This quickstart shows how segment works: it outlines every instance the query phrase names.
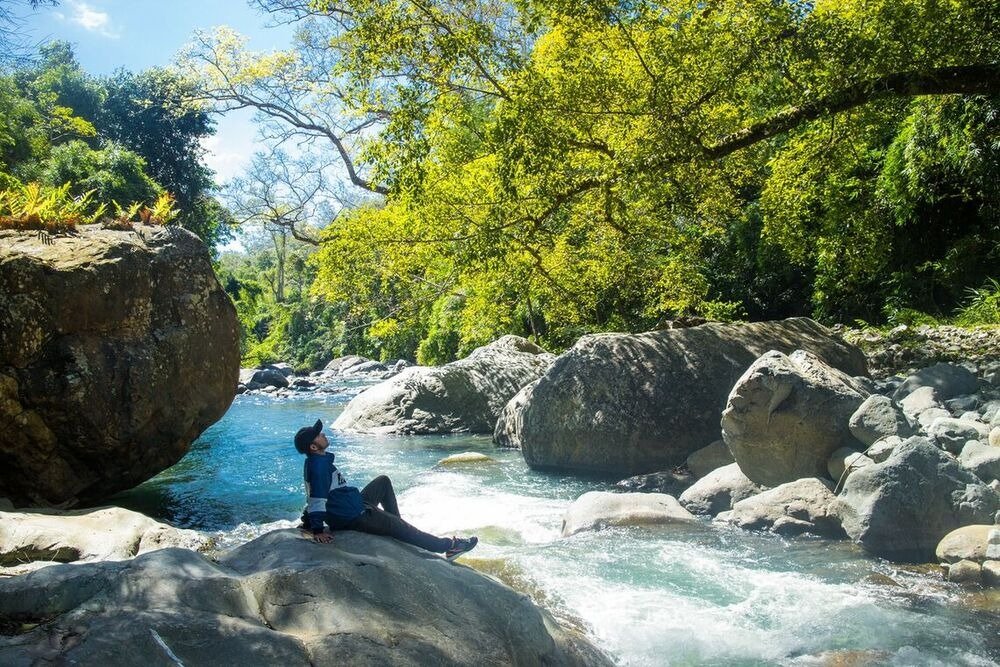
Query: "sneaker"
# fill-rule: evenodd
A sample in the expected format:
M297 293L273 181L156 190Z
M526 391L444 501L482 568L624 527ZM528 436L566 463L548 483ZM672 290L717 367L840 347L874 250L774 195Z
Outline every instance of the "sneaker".
M477 545L479 539L475 536L467 538L462 538L452 537L452 546L443 554L448 561L453 561L461 555L470 551Z

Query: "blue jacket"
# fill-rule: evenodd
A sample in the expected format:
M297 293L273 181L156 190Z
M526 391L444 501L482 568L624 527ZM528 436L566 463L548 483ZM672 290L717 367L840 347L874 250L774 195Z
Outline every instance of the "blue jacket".
M343 528L364 511L363 499L357 488L348 485L344 477L334 464L334 455L329 453L307 455L304 465L304 477L306 493L306 504L307 522L313 533L322 533L325 519L334 528Z

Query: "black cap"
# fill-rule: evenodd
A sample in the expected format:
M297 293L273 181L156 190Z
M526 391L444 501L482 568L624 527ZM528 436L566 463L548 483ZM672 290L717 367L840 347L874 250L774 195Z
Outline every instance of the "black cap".
M296 448L300 453L304 454L308 453L309 446L321 432L323 427L321 420L317 420L314 425L305 427L299 429L294 438L294 443Z

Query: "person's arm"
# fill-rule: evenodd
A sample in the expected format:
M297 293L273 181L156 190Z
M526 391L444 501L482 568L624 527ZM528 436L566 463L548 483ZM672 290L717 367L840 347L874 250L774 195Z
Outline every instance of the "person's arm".
M324 523L328 490L330 486L329 473L321 460L309 460L306 465L305 480L307 503L305 510L306 523L309 530L313 535L315 540L321 542L329 542L332 538L324 533ZM328 539L320 539L324 536Z

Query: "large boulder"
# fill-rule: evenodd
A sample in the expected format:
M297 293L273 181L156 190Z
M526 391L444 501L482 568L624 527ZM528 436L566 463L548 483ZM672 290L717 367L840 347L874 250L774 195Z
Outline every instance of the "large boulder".
M533 468L586 471L625 476L668 469L681 464L691 453L720 438L719 419L730 389L748 365L767 350L808 349L849 374L867 373L863 353L832 335L830 331L809 319L795 318L789 320L746 324L711 323L693 327L636 334L595 334L582 337L571 349L561 355L521 399L520 409L508 412L498 423L495 437L521 448L526 462Z
M616 493L593 491L584 494L574 501L563 517L562 536L566 537L583 531L594 530L610 526L664 525L695 522L697 518L681 506L673 496L659 493Z
M839 517L832 509L836 498L832 491L830 482L816 478L805 478L787 483L735 503L731 511L721 515L719 519L749 530L767 530L781 535L792 536L806 533L829 537L844 537Z
M234 306L215 278L207 249L197 237L181 228L137 226L135 231L116 231L84 226L71 235L41 235L34 232L0 231L0 461L0 493L21 506L54 506L96 501L143 482L178 461L201 432L223 415L233 399L239 371L239 328Z
M337 534L333 545L316 544L293 530L273 531L212 561L186 549L165 549L120 562L52 566L28 575L0 581L0 618L39 624L18 636L0 636L0 664L227 665L470 665L610 665L610 661L585 640L562 627L527 597L473 570L391 539L350 532Z
M742 471L735 462L712 471L695 483L681 494L678 500L686 509L696 514L716 515L732 508L735 503L760 493L768 488L751 481Z
M198 549L210 546L212 541L206 536L193 530L179 529L156 521L139 513L116 507L65 511L0 512L0 566L9 567L34 561L79 562L126 559L153 550L171 547Z
M965 444L970 441L976 441L987 442L989 430L987 426L977 421L957 419L949 417L942 417L934 420L927 430L928 436L940 447L954 454L961 452Z
M848 427L850 418L869 395L867 390L848 375L828 365L811 353L798 350L789 355L774 351L764 354L748 368L732 389L721 422L724 439L740 468L752 480L765 486L774 486L806 477L826 477L827 462L833 452L855 441Z
M992 523L995 513L1000 507L1000 497L973 474L961 467L955 459L935 446L926 438L915 436L898 446L884 462L871 464L857 470L847 478L836 508L847 534L871 553L896 561L927 562L932 558L937 544L949 532L964 525Z
M475 350L467 358L438 367L410 367L393 377L369 388L354 398L333 425L335 429L386 434L428 434L457 432L492 433L502 409L521 388L537 379L547 368L555 357L524 338L508 335Z

